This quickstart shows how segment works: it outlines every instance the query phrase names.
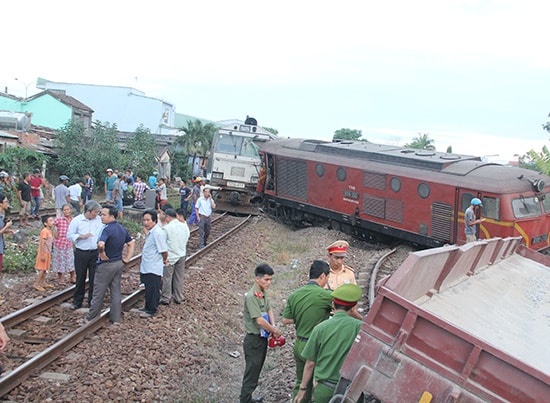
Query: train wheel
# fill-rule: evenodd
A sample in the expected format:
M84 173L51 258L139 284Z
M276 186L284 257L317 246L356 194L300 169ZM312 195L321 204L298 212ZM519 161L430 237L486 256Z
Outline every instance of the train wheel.
M340 223L336 221L330 220L329 222L328 229L336 231L341 231L341 227Z

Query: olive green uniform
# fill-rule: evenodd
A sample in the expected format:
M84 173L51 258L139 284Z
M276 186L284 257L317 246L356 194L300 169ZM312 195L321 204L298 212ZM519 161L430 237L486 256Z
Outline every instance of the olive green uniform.
M250 291L246 294L244 305L244 321L246 334L243 343L243 348L246 363L241 390L240 399L240 403L250 403L252 398L252 394L257 386L259 377L265 360L267 349L267 338L261 336L261 329L255 319L264 316L271 310L270 305L267 297L265 291L261 291L255 284Z
M315 362L314 374L314 378L317 384L313 394L315 403L325 403L330 401L340 377L340 370L355 339L360 329L362 323L360 320L350 317L347 312L337 311L332 318L321 323L315 327L307 343L302 352L302 358Z
M296 366L296 382L293 393L293 398L297 395L302 379L303 370L305 365L305 360L301 354L315 326L320 323L328 319L332 306L332 297L330 291L322 288L314 281L310 281L308 284L293 292L289 297L283 314L283 318L294 320L297 338L294 344L294 355ZM310 382L305 397L302 402L310 403L312 394L312 382Z

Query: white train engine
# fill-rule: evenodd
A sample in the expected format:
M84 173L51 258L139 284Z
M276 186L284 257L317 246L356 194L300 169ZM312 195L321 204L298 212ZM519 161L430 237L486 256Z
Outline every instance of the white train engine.
M257 213L261 203L261 193L257 192L257 186L264 172L261 166L261 160L259 152L260 143L275 139L277 136L257 125L256 119L248 117L244 124L236 123L221 127L214 137L209 162L210 182L212 187L218 210L232 212L249 214Z

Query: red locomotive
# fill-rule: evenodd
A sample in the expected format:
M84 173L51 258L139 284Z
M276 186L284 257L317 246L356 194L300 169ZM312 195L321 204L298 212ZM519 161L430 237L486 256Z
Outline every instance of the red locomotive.
M266 142L261 148L264 167L267 173L264 188L264 202L269 212L291 222L308 225L326 223L332 227L365 239L382 240L386 237L397 238L428 247L465 243L464 224L464 213L474 196L483 201L482 216L487 219L478 226L478 240L499 237L522 236L525 246L541 251L549 246L550 218L550 199L544 192L544 184L550 177L531 170L484 162L478 157L351 141L331 142L297 139L282 139Z

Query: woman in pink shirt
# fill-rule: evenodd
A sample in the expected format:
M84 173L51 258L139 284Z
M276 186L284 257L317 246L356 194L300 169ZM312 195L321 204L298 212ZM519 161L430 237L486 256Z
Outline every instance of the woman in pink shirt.
M72 242L66 236L72 217L71 212L71 208L69 204L65 204L62 208L62 216L55 219L55 225L57 229L57 234L53 242L52 270L58 273L58 278L59 284L65 284L64 273L70 273L71 279L71 283L75 283L74 253L73 252Z

